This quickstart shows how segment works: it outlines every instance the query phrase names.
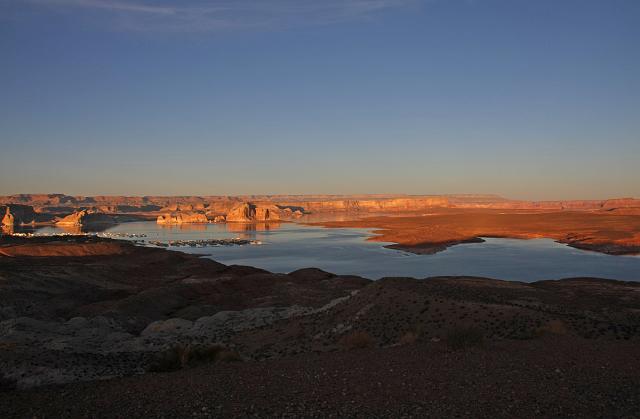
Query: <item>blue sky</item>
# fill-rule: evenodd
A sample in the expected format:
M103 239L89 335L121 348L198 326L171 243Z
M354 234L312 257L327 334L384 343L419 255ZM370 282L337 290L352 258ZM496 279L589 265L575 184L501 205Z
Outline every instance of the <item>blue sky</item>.
M640 195L640 2L633 0L273 0L145 1L111 0L0 0L0 194L51 192L86 194L403 193L415 194L492 193L524 199L582 199Z

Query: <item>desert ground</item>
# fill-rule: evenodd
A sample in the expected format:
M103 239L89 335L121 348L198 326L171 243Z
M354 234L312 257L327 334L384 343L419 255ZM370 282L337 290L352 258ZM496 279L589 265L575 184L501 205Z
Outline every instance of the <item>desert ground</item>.
M386 278L376 281L350 276L338 276L312 268L280 275L251 267L229 266L180 252L135 246L128 242L87 236L33 237L3 236L0 247L0 365L1 369L0 417L118 417L138 415L163 417L332 416L351 417L512 416L637 417L640 413L640 283L587 278L522 283L470 277L412 278Z

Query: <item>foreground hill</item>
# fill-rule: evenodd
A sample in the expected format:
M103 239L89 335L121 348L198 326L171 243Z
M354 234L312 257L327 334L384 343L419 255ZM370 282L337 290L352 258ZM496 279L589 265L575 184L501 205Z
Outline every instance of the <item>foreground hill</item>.
M290 414L320 416L480 415L493 416L534 415L635 416L639 415L640 358L640 283L584 278L526 284L482 278L387 278L377 281L305 269L284 275L249 267L229 266L178 252L134 246L126 242L80 236L63 238L2 238L0 245L0 380L0 416L192 416L232 416Z
M611 417L632 418L640 416L640 363L637 345L559 337L550 337L527 341L503 341L476 348L452 351L442 343L422 343L384 348L369 348L321 354L308 354L282 359L211 364L169 373L156 373L97 382L38 388L25 391L0 394L0 417L83 417L106 418L139 417L387 417L474 417L498 418L575 417L580 418Z

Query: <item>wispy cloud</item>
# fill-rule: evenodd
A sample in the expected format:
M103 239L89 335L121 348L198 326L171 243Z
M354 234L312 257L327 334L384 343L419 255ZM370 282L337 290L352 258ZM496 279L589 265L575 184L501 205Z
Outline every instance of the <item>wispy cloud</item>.
M385 10L407 6L421 0L154 0L21 0L50 10L59 11L75 10L95 15L101 19L124 29L146 31L173 31L196 32L213 31L237 28L264 28L305 24L324 24L366 18Z

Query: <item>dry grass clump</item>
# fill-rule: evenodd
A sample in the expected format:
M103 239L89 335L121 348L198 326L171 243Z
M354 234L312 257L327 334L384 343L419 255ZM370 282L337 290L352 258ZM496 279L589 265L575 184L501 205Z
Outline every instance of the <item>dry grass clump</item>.
M360 331L356 331L344 336L340 339L339 344L347 350L368 348L373 346L375 342L373 338L366 332Z
M148 371L153 372L162 372L175 371L180 369L209 363L241 361L242 359L238 353L219 345L174 345L166 350L158 353L155 357L154 361L148 366Z
M473 347L479 347L484 345L484 333L480 328L474 327L457 327L450 330L446 337L446 343L451 349L458 350Z

